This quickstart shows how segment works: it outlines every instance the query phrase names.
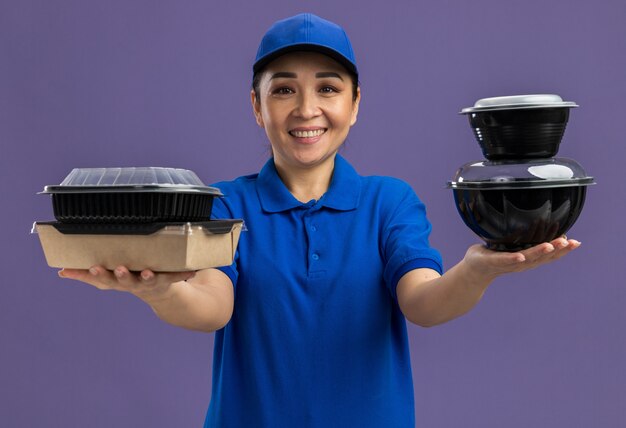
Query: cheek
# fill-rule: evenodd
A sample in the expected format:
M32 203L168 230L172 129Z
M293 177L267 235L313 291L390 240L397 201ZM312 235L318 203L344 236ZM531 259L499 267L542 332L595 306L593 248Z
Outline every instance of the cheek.
M276 120L275 116L266 113L263 117L262 120L264 124L264 126L263 126L268 133L275 133L279 126Z
M355 112L351 103L346 103L334 109L331 113L331 121L333 122L334 126L342 128L351 126L354 122L356 117Z
M265 103L262 107L262 119L267 127L280 126L284 123L288 114L288 106L284 105L279 105L276 103Z
M268 105L263 105L261 110L258 116L263 128L270 131L272 127L275 126L276 119L276 115Z

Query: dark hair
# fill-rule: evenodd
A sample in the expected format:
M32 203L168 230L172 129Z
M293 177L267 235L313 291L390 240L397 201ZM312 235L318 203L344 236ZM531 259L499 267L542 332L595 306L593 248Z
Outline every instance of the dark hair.
M263 68L258 71L254 73L252 81L252 88L255 93L256 102L260 101L260 81L263 74L266 68ZM354 73L348 71L352 84L352 97L354 102L357 97L357 93L359 85L358 76Z

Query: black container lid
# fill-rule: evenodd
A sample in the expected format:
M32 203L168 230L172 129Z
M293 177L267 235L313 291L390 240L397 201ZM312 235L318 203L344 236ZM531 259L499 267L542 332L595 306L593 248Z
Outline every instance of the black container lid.
M45 186L43 194L72 193L113 193L146 192L197 193L206 194L214 196L223 196L219 189L205 185L194 172L185 169L154 167L120 167L116 168L74 168L60 185Z
M477 101L474 106L462 109L460 114L477 113L487 111L505 110L526 109L549 108L571 108L578 107L577 103L564 101L559 95L551 94L532 94L528 95L521 95L484 98Z
M470 162L460 167L451 181L447 182L447 188L458 189L518 189L581 186L595 184L593 177L589 177L581 166L575 160L564 158L545 158L541 159L506 161L480 161Z

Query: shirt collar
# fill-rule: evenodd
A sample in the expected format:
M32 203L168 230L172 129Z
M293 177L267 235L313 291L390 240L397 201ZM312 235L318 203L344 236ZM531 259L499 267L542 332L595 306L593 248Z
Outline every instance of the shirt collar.
M336 154L333 175L329 188L317 204L338 210L345 211L357 208L360 197L361 185L360 178L354 169L341 155ZM297 200L288 190L280 178L275 167L274 159L270 158L261 170L257 178L256 186L262 209L267 212L280 212L307 205Z

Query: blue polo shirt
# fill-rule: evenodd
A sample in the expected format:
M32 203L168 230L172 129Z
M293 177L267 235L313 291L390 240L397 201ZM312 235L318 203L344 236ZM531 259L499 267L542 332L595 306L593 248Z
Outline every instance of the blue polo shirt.
M304 427L414 428L414 399L406 323L397 303L395 287L402 275L415 268L430 268L442 273L441 257L437 251L429 247L428 238L431 227L425 216L425 208L408 184L392 177L361 177L344 158L337 154L331 184L326 194L317 201L300 202L293 197L279 177L271 158L258 174L215 184L227 197L214 201L213 218L243 218L248 230L241 235L235 263L220 269L232 279L235 289L234 311L230 323L215 333L212 396L204 427Z

